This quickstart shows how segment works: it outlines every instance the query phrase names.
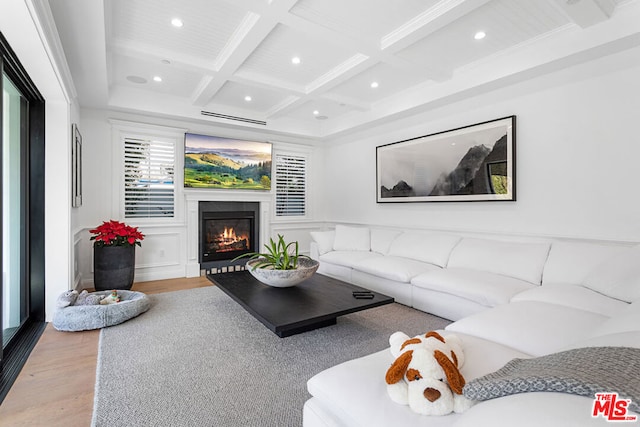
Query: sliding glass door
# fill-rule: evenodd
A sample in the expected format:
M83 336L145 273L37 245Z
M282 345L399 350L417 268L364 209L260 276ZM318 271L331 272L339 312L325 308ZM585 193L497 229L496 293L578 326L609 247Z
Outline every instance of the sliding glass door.
M45 115L44 100L1 33L0 34L0 134L2 145L0 153L0 215L1 220L0 237L0 259L2 263L2 286L0 294L0 378L0 403L2 401L44 328L44 227Z
M3 71L2 81L2 235L2 338L3 350L28 318L28 293L25 268L26 229L25 224L25 185L27 181L25 174L23 149L26 145L27 137L27 100L15 85Z

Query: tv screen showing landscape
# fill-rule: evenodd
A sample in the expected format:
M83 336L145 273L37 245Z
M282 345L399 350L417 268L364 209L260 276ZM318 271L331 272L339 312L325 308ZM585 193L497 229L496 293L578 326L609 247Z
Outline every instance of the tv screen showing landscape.
M249 190L270 190L271 186L272 143L252 141L186 133L185 138L184 187L193 188L236 189Z

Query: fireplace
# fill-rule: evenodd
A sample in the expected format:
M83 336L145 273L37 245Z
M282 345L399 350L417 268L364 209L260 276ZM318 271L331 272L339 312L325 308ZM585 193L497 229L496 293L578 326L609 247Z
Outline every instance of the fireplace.
M259 203L251 202L220 202L200 201L199 206L199 242L200 253L199 260L203 269L219 268L239 263L231 261L236 257L251 252L255 252L259 246ZM240 264L244 264L247 260L242 260Z
M253 212L204 212L202 219L202 262L232 259L240 255L250 252L255 252L254 232L255 226L255 220Z

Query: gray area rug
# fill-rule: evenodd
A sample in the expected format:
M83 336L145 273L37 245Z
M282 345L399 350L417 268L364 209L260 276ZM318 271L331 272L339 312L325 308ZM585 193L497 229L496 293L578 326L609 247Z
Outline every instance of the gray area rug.
M285 338L279 338L215 286L149 296L153 305L149 311L125 323L101 330L92 425L102 427L175 426L302 426L302 406L310 396L306 389L306 381L317 373L336 364L387 348L389 334L399 330L411 336L446 326L449 321L397 304L388 305L340 317L336 325ZM384 377L384 371L370 374Z

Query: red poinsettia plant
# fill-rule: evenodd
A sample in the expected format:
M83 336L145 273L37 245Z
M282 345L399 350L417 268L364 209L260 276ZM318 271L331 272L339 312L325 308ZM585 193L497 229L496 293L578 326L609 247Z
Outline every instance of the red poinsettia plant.
M144 238L144 234L140 233L137 227L132 227L118 221L111 220L109 221L105 221L98 227L89 231L93 236L89 239L95 241L95 246L131 246L136 245L141 246L141 242Z

